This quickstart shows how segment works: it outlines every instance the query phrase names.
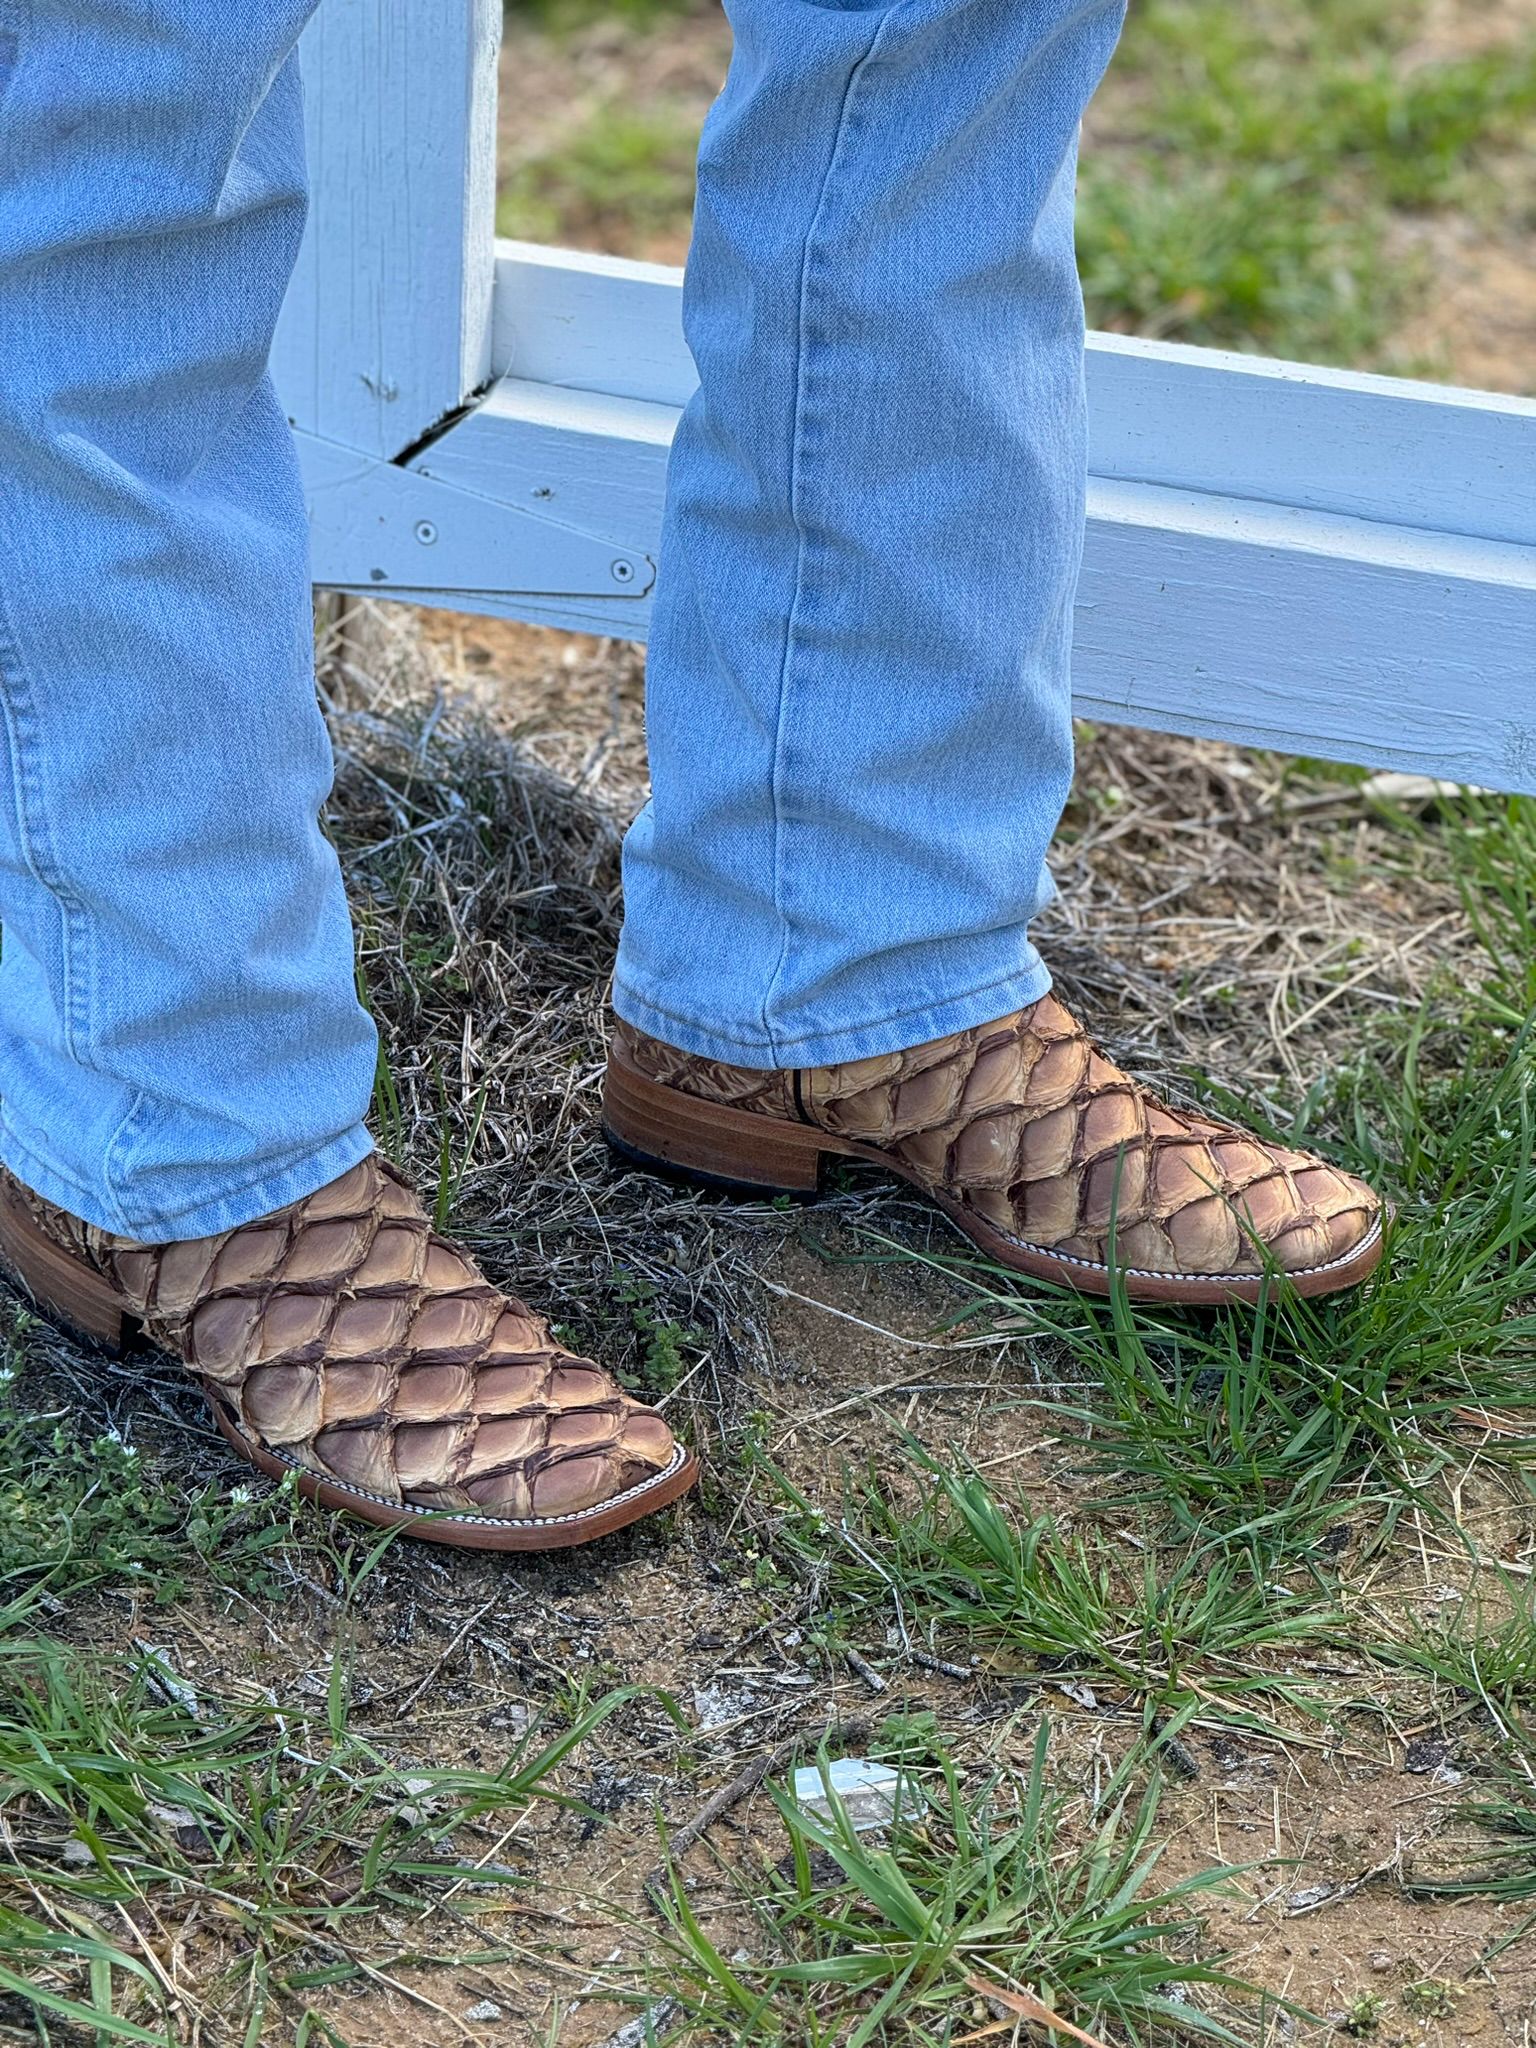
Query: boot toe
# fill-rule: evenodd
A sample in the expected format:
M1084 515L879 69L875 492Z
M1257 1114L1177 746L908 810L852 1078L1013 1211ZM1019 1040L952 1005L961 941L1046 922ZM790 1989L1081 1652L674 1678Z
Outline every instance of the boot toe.
M1267 1257L1289 1274L1301 1275L1347 1261L1380 1228L1382 1201L1364 1181L1311 1155L1277 1154L1281 1170L1237 1199L1247 1227Z
M398 1432L403 1503L410 1506L520 1524L559 1523L594 1514L670 1475L682 1461L678 1445L660 1416L623 1396L608 1377L584 1361L561 1359L546 1383L554 1397L561 1390L582 1400L582 1406L560 1408L551 1396L534 1409L478 1416L455 1429Z

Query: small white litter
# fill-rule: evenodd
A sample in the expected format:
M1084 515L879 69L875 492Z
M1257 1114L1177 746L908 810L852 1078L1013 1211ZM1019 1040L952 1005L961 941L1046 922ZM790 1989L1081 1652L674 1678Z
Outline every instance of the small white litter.
M792 1786L795 1802L807 1812L823 1820L832 1820L832 1807L827 1791L827 1782L841 1801L853 1828L860 1831L889 1827L900 1805L909 1813L914 1805L914 1793L898 1771L889 1766L864 1758L840 1758L828 1764L825 1782L820 1768L812 1764L795 1771Z
M683 2016L683 2007L671 1997L665 1997L635 2019L627 2022L600 2044L597 2048L648 2048L649 2043L659 2040L674 2027Z
M1360 786L1360 795L1410 806L1422 805L1441 798L1455 798L1465 794L1486 794L1475 785L1461 785L1420 774L1395 771L1383 771L1368 777Z
M705 1732L736 1722L750 1713L758 1703L755 1695L743 1689L717 1684L709 1684L693 1688L693 1701L698 1729Z

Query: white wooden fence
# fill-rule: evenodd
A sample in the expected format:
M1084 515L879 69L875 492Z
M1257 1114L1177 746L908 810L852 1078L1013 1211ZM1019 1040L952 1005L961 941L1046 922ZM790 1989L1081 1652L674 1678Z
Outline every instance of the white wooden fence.
M273 364L299 440L311 511L316 582L336 589L644 639L654 580L667 446L695 377L680 331L680 273L664 267L493 240L498 0L325 0L305 40L314 212ZM1075 696L1082 715L1536 793L1536 401L1097 334L1089 349L1091 443L1088 541L1076 623Z

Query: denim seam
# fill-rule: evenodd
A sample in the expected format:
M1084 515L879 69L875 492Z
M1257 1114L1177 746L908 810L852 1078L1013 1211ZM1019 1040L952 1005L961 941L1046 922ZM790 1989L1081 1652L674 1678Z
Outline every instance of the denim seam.
M0 697L9 743L12 792L21 851L29 873L58 905L64 937L65 1044L72 1058L79 1059L75 1043L77 1000L75 990L73 920L84 907L65 881L49 838L46 807L33 764L42 752L35 706L22 655L21 644L10 617L4 588L0 585ZM85 1022L88 1036L89 1008L87 999Z
M118 1191L119 1179L118 1159L139 1136L139 1126L150 1122L145 1112L152 1108L152 1100L147 1090L140 1088L135 1093L129 1108L109 1138L102 1157L102 1197L119 1219L123 1235L135 1234L128 1229L128 1215Z
M1022 972L1017 968L992 980L975 985L962 992L917 1003L844 1027L848 1035L880 1029L914 1013L967 1002L994 989L1008 986L1042 971L1050 973L1037 953L1033 968ZM625 989L657 1015L667 1017L691 1030L698 1030L697 1020L679 1014L627 984ZM771 1041L766 1049L777 1052L829 1034L822 1032L801 1032L790 1038L769 1033ZM712 1024L707 1035L747 1050L763 1049L753 1041L738 1038Z
M37 766L43 754L31 684L4 587L0 585L0 705L9 744L12 795L21 854L29 873L57 906L60 926L61 1015L64 1049L74 1064L96 1072L89 1054L94 1016L99 1013L96 954L85 927L84 905L63 876L48 830L46 803ZM108 1174L102 1194L112 1214L121 1222L123 1213ZM144 1095L137 1091L112 1142L138 1113Z
M805 454L805 423L809 360L808 317L818 233L852 119L859 80L878 48L890 21L902 10L906 0L896 0L882 15L848 75L836 127L802 250L798 299L793 416L790 452L789 507L797 538L794 585L787 617L777 696L770 789L773 821L773 902L782 929L779 950L765 986L760 1011L762 1032L775 1054L792 1041L781 1041L770 1018L770 1009L788 961L792 932L784 885L786 825L784 810L789 696L796 629L805 579L808 537L802 513L801 480Z

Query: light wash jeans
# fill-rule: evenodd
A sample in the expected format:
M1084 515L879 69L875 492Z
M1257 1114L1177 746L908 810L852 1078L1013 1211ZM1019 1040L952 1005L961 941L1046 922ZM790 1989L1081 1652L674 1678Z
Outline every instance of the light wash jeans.
M1123 0L899 0L828 7L808 0L725 0L737 37L731 77L706 126L684 316L701 381L674 443L648 674L648 726L654 796L629 835L615 1005L626 1020L684 1049L750 1066L809 1066L894 1050L992 1019L1043 994L1050 982L1027 929L1051 891L1045 860L1070 784L1069 645L1084 496L1083 316L1072 238L1076 131L1121 27Z
M649 704L655 797L630 836L617 1005L627 1018L693 1050L757 1065L813 1063L894 1048L1004 1012L1048 985L1026 927L1048 891L1044 857L1069 781L1068 630L1082 519L1081 309L1070 247L1074 133L1118 31L1121 0L730 0L739 53L706 139L687 317L703 381L674 456ZM306 542L294 452L264 364L302 225L304 180L294 44L313 0L0 0L0 1111L0 1159L38 1191L98 1225L146 1240L199 1236L251 1219L325 1184L362 1156L376 1039L355 994L350 934L337 862L316 821L332 768L312 685Z
M0 0L0 679L6 757L0 787L0 1158L36 1190L96 1224L147 1240L203 1235L262 1214L321 1186L364 1155L376 1040L356 997L349 920L336 859L316 822L333 770L314 691L306 523L291 435L264 372L271 335L302 230L305 203L299 79L291 51L311 0Z

